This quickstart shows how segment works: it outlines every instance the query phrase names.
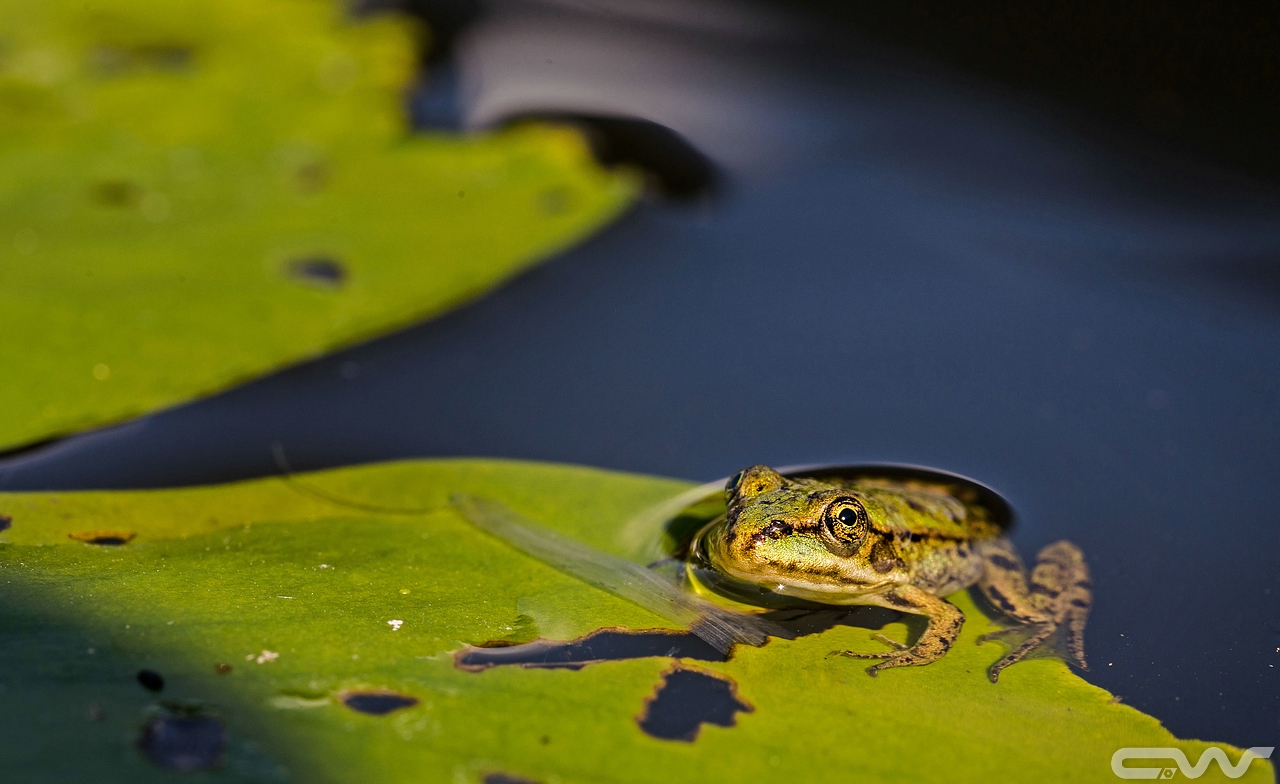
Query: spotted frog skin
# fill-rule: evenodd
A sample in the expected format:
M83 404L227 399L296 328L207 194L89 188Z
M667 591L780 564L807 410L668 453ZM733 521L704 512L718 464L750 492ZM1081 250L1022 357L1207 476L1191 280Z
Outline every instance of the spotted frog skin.
M1000 672L1038 648L1060 629L1065 632L1068 653L1076 665L1086 669L1082 634L1091 602L1089 575L1081 550L1063 540L1042 548L1029 575L999 525L989 519L981 506L963 503L943 485L920 482L867 479L844 481L785 477L759 464L732 477L726 487L727 513L701 533L695 546L703 560L716 571L774 595L830 605L873 605L927 617L927 629L910 647L881 635L874 636L894 649L883 653L834 652L846 657L882 660L867 669L871 676L886 668L929 664L945 655L957 639L965 618L961 611L942 597L974 585L1016 625L980 636L978 642L1020 631L1027 633L1023 641L989 669L989 680L997 682Z

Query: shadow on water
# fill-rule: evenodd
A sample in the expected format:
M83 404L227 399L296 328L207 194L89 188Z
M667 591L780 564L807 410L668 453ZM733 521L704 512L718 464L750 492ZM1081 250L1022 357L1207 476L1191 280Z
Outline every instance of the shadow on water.
M645 138L679 141L714 167L716 198L683 203L647 198L619 222L479 301L435 320L176 409L18 454L0 463L0 489L169 487L276 474L271 444L283 443L296 470L411 457L474 455L557 461L692 478L725 476L747 465L897 461L936 466L979 478L1009 496L1023 521L1013 540L1024 555L1062 537L1081 545L1093 572L1095 603L1085 638L1093 668L1086 677L1185 736L1260 746L1280 730L1280 550L1274 549L1275 487L1280 486L1280 314L1273 284L1280 261L1280 200L1274 192L1199 168L1131 154L1133 147L1083 137L1025 98L1000 94L871 45L843 45L806 27L731 5L600 2L495 4L449 44L414 103L414 117L436 128L485 129L536 115L635 119L668 130Z

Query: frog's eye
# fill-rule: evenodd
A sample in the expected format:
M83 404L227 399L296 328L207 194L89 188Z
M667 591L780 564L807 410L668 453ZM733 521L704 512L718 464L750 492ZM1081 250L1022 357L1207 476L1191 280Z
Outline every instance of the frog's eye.
M858 550L866 536L868 527L866 510L858 500L850 497L841 497L830 503L823 514L822 532L824 545L834 554L844 557L851 555Z

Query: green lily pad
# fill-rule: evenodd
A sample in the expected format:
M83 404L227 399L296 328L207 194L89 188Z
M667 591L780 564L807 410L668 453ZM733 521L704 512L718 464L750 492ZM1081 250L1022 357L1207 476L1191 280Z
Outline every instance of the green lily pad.
M243 781L485 781L633 781L1111 781L1110 759L1119 747L1175 747L1195 762L1207 744L1176 739L1156 721L1081 679L1057 659L1037 659L1012 666L995 686L984 675L1000 646L973 644L993 624L962 594L950 597L970 618L956 647L939 663L867 676L857 662L827 655L835 649L877 649L867 629L848 627L737 650L729 661L674 661L662 656L596 663L575 670L497 667L476 672L455 667L454 654L468 645L548 639L569 640L604 627L663 629L661 618L534 561L465 522L447 503L456 492L494 499L548 527L615 555L637 559L648 547L625 521L691 485L670 480L570 467L510 462L456 460L395 463L203 488L156 491L0 495L0 513L11 519L0 548L0 780L159 781L173 774L148 760L168 720L225 747L212 779ZM647 733L656 693L692 672L705 674L731 708L695 727L692 739L665 740ZM360 505L420 510L404 514L364 511L326 501L322 494ZM1273 781L1271 764L1256 761L1242 781ZM134 676L144 668L164 680L163 692L148 691ZM908 627L891 621L882 632L905 640ZM1216 765L1201 780L1224 780Z
M403 16L351 21L329 0L19 0L0 4L0 305L6 338L0 342L0 450L170 406L444 310L487 289L613 219L637 192L634 177L601 170L575 132L531 125L471 139L409 133L403 95L415 77L423 31Z

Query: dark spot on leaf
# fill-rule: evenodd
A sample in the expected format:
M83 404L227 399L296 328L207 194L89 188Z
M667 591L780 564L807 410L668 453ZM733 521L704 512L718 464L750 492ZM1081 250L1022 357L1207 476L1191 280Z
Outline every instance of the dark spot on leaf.
M8 529L11 527L12 519L11 517L4 515L0 515L0 532Z
M415 697L387 691L366 691L362 692L349 692L343 695L341 699L346 706L358 712L374 715L385 715L400 709L407 708L415 705L419 702Z
M141 197L141 188L135 183L125 180L104 180L96 183L91 190L93 199L99 204L112 207L125 207L137 204Z
M484 775L482 780L483 784L540 784L537 780L532 779L504 772L491 772Z
M607 627L571 641L536 640L520 644L513 644L507 641L494 641L479 647L467 647L454 654L454 664L458 669L475 672L498 666L516 665L531 668L580 669L589 664L610 661L654 657L690 658L705 661L726 662L727 657L694 634L656 630L634 631Z
M225 675L231 673L233 669L232 665L225 663L217 663L214 668L215 672L220 675Z
M646 701L644 713L635 720L645 733L660 739L694 742L703 723L726 727L736 725L736 712L752 712L754 708L737 697L735 683L724 677L700 670L676 666L666 673L654 693Z
M295 180L298 187L301 191L309 193L321 190L326 184L328 180L328 169L323 161L312 161L299 166L295 171Z
M95 545L110 546L120 546L126 544L137 535L132 531L112 530L93 530L69 533L69 537L77 541Z
M347 277L346 268L338 261L331 258L319 256L296 259L288 263L287 271L289 275L304 282L327 287L339 287L343 285Z
M136 674L136 678L139 684L149 691L158 692L164 690L165 682L161 675L153 670L143 669Z
M158 767L186 772L212 769L217 765L227 746L227 738L222 725L218 720L207 716L186 715L182 716L170 716L154 720L144 728L138 742L138 746L145 756Z

